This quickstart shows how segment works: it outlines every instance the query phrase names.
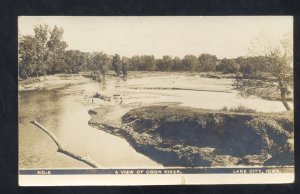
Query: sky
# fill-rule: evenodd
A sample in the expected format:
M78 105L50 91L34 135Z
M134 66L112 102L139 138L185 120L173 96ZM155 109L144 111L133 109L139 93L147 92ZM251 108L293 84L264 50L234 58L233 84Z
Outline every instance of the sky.
M122 56L130 57L134 55L153 55L157 58L161 57L165 55L177 56L181 58L187 54L193 54L197 56L203 53L207 53L215 55L219 58L232 58L249 55L249 50L251 43L258 37L262 35L269 38L271 42L275 42L281 39L284 34L293 32L293 16L160 16L138 16L140 17L116 16L111 17L105 16L94 17L70 16L22 16L18 18L19 35L33 35L33 27L40 24L46 24L52 28L56 25L64 29L64 34L63 38L68 44L68 49L79 50L89 52L97 52L101 51L109 54L113 54L117 53Z

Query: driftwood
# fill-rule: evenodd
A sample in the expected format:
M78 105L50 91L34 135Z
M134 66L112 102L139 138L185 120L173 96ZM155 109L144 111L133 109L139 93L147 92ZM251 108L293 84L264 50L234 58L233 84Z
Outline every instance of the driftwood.
M33 118L33 120L29 122L38 127L47 134L48 134L57 146L58 148L57 152L63 153L64 154L72 158L85 163L94 168L98 168L99 166L98 164L86 155L86 157L83 157L77 154L65 149L61 144L58 139L54 134L39 123L35 120Z
M109 101L111 101L111 97L99 94L100 93L97 93L91 97L96 98L97 98L107 101L111 102Z

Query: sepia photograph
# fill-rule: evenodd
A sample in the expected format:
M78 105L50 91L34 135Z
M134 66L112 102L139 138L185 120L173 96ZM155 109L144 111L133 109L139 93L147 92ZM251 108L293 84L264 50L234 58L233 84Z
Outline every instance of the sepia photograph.
M170 185L193 184L245 184L294 183L294 118L293 45L293 16L88 16L18 16L18 86L19 186L95 185Z

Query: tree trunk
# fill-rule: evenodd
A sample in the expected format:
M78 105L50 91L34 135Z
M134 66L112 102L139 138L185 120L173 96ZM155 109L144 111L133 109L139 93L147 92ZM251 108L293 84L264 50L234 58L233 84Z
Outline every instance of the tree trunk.
M50 131L40 124L35 120L33 118L33 120L29 122L38 127L48 135L54 142L57 146L58 148L57 152L63 153L64 154L72 158L82 162L94 168L99 168L99 165L94 161L86 155L86 157L83 157L75 153L64 148L60 142L59 141L57 137Z
M286 88L281 87L280 90L281 96L281 100L283 104L288 111L292 109L290 107L286 100Z

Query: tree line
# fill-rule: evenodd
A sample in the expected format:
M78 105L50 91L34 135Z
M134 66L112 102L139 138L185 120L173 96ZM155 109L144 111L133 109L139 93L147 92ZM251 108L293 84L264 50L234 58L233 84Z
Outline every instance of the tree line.
M56 26L51 30L46 24L34 27L34 35L27 35L19 37L19 76L22 78L45 75L51 75L59 73L78 73L81 71L97 71L104 76L108 70L114 70L117 74L126 76L128 71L180 71L203 72L217 72L230 73L260 71L265 71L264 64L264 57L239 57L235 59L218 59L215 55L207 54L202 54L198 56L189 54L182 58L166 55L161 58L156 58L152 55L137 55L130 57L121 56L117 54L111 55L101 52L84 52L77 50L67 50L68 44L62 40L63 36L63 29Z

